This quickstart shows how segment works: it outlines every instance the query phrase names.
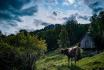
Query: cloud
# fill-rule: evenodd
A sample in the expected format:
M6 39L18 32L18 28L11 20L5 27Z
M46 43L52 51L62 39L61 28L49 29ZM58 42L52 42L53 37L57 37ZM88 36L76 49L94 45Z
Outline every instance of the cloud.
M9 34L15 34L19 32L19 30L21 30L24 29L28 31L34 31L35 30L41 29L44 28L46 24L39 20L35 20L34 16L23 16L19 18L22 20L22 22L17 22L16 20L15 23L12 23L10 22L10 23L6 23L6 21L2 21L2 23L0 24L0 29L2 31L3 34L9 35ZM47 25L48 25L48 22ZM10 23L11 23L11 24Z
M85 4L86 4L92 9L94 13L98 13L100 11L104 10L104 0L84 0Z
M83 15L77 12L72 14L68 17L63 17L64 20L77 20L79 24L80 23L85 24L90 23L89 19L90 19L91 16L89 16L85 14Z
M37 0L0 0L0 30L4 33L2 34L7 34L16 33L21 29L23 29L18 25L23 24L25 23L23 22L27 20L23 20L21 17L27 16L31 16L36 12L37 12L38 9L36 4L35 1ZM24 24L29 25L27 23ZM23 28L25 27L23 26L22 26Z
M74 0L68 0L69 3L72 4L76 1Z
M28 15L33 15L31 14L37 11L37 7L35 6L31 6L27 8L23 9L22 10L23 5L24 7L26 3L27 4L31 2L31 0L0 0L0 19L11 20L13 19L14 20L19 20L20 15L21 16ZM28 11L29 10L31 11ZM14 19L14 18L15 18L16 19Z
M42 7L44 6L39 6L41 7L38 7L38 11L39 12L35 13L35 15L34 19L41 20L39 21L45 22L51 24L61 24L66 21L62 19L63 15L63 13L62 13L57 10L50 10L48 9L47 11L47 8ZM57 13L57 17L56 15ZM53 12L54 12L54 13L53 14ZM61 22L60 23L60 21L61 21Z
M57 16L57 12L55 11L54 10L53 15Z
M78 18L85 20L89 20L90 16L78 16Z
M75 18L79 23L89 23L89 18L92 14L92 9L93 11L96 10L101 10L102 8L101 4L100 6L98 1L98 3L96 3L98 0L0 0L0 30L4 33L2 34L7 34L7 35L12 33L16 33L20 30L22 29L26 29L28 31L32 31L38 29L44 28L46 26L50 24L65 24L63 23L67 21L67 20ZM96 7L97 5L97 9L95 9ZM99 0L100 1L102 0Z
M34 24L35 22L36 26L42 25L43 26L47 26L51 24L49 23L47 23L40 20L34 19Z

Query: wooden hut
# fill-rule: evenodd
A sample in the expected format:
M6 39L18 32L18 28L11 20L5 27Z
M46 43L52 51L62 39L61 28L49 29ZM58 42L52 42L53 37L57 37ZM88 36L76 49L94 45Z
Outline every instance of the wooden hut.
M90 37L90 33L86 33L85 35L80 42L80 48L84 50L83 51L87 53L88 54L95 54L96 52L95 45L93 40L91 36Z

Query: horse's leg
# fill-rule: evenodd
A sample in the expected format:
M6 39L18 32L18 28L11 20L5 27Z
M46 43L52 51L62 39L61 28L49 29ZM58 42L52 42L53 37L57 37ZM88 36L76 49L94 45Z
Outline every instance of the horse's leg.
M68 68L69 66L70 58L68 56Z
M75 65L76 63L76 57L75 59Z
M70 68L72 64L72 58L70 58Z
M76 64L77 56L74 57L75 64Z

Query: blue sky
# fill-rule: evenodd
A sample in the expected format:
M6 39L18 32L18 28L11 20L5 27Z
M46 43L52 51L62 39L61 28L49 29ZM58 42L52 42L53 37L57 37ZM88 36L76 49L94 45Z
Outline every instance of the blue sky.
M20 30L22 29L26 29L28 31L34 31L34 30L43 28L47 25L52 24L63 24L70 18L74 17L78 22L79 23L83 24L90 23L89 19L94 13L98 13L99 11L104 10L104 0L21 0L23 1L19 0L0 0L0 30L1 30L3 34L8 34L6 35L13 33L15 34L16 33ZM44 23L48 23L46 25L42 24Z

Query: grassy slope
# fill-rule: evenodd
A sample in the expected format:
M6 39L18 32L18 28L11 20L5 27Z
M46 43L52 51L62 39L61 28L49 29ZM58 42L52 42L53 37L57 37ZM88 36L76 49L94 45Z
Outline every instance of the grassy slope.
M37 64L37 70L70 70L70 68L68 68L67 63L68 65L67 61L67 57L63 55L56 53L49 53L48 55L44 57L39 60L38 60L36 64ZM99 68L104 68L104 52L99 54L98 54L92 57L87 57L82 59L77 62L77 64L72 66L72 70L99 70Z

